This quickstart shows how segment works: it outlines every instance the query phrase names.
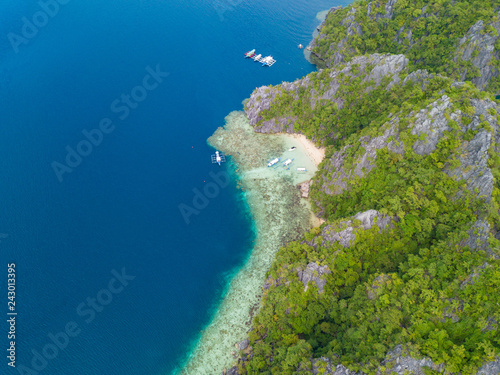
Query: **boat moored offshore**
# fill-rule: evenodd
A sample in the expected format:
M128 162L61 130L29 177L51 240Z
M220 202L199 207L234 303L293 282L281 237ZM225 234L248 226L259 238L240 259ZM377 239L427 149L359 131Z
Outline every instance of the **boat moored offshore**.
M211 155L211 157L212 163L217 164L220 166L221 166L221 163L226 161L225 156L218 151L216 151L214 155Z
M250 51L249 50L246 54L245 52L245 57L250 58L254 56L255 54L255 49L254 49Z
M279 158L275 158L268 162L268 167L271 167L277 164L280 160Z

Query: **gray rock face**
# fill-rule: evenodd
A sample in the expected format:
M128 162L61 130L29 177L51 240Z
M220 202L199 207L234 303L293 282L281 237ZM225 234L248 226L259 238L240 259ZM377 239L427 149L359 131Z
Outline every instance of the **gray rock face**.
M478 198L483 199L487 202L490 202L494 184L494 178L490 169L487 164L489 158L488 151L492 145L494 139L492 134L481 126L484 121L493 129L493 132L498 138L499 132L496 116L490 115L490 110L498 111L498 106L488 100L471 99L471 103L474 107L475 112L470 123L462 130L469 130L477 132L472 140L463 142L458 159L461 165L455 169L446 171L450 176L466 181L468 190L475 193Z
M399 375L402 375L407 373L417 375L426 375L425 368L430 369L442 373L444 369L444 365L435 365L432 360L428 358L418 359L413 358L408 355L404 354L401 345L397 345L392 351L387 354L385 359L381 365L387 368L387 373L395 373ZM377 374L381 374L379 370Z
M449 130L448 121L445 116L447 110L451 108L450 98L444 95L441 99L431 104L416 114L416 118L412 126L411 134L419 136L423 135L425 136L425 140L415 142L413 149L418 155L427 155L435 150L437 144L443 135L444 131ZM459 114L452 113L450 116L452 120L458 120Z
M249 345L249 339L247 339L239 343L239 350L245 350Z
M386 14L379 17L381 18L392 19L394 7L397 2L397 0L388 0L385 6L385 8Z
M260 115L261 112L270 108L279 91L275 88L263 86L256 89L247 103L245 107L245 111L249 119L252 126L255 126L257 122L263 118ZM286 132L285 131L293 132L293 123L296 119L288 118L282 118L278 119L274 119L263 122L261 127L259 130L264 133Z
M325 276L331 272L328 266L324 265L325 266L320 266L313 262L312 262L307 265L306 269L302 271L299 267L297 270L297 275L299 279L304 285L305 288L304 291L307 291L309 286L308 284L310 281L314 282L317 286L320 294L324 292L324 287L326 283Z
M499 52L495 50L495 46L500 34L500 26L498 22L490 24L496 30L497 34L485 32L485 26L484 21L480 20L474 24L460 41L454 59L455 63L461 60L470 61L474 67L479 70L479 77L475 77L470 79L478 88L483 89L487 87L491 79L499 75L499 71L491 62L499 58ZM470 72L465 68L461 73L461 80L469 79Z
M496 361L490 362L484 365L478 370L477 375L496 375L500 374L500 357L499 359L498 357Z
M491 134L485 130L480 130L471 141L463 145L464 153L458 159L462 165L449 173L450 175L454 176L458 179L466 180L469 191L476 192L478 198L483 198L488 203L491 199L494 182L493 174L486 164L489 158L488 154L488 150L491 145Z
M361 147L366 151L362 155L356 158L353 168L346 168L345 163L345 156L347 149L351 146L347 146L343 149L334 153L327 163L325 169L332 173L327 179L323 179L322 184L322 188L327 194L334 195L340 194L348 188L349 181L362 177L371 171L376 166L377 150L388 147L391 151L401 154L404 152L403 145L399 141L399 136L395 129L395 126L391 126L383 135L372 139L365 137L362 141ZM399 119L395 118L391 121L394 125ZM394 137L394 140L388 141L389 137Z
M238 369L238 367L234 366L236 367L233 367L226 372L222 374L224 375L237 375L239 374Z
M490 237L491 229L490 225L487 221L483 220L478 220L473 224L471 229L468 232L468 240L462 241L461 245L470 247L471 250L475 250L479 249L487 251L489 255L494 257L496 259L500 259L500 256L491 247L488 242L488 240ZM483 269L480 266L479 269Z
M336 242L340 243L343 247L347 248L351 246L354 241L354 230L352 226L352 221L348 220L350 221L342 222L338 225L329 225L324 227L321 234L324 240L322 245L325 246L332 243Z
M446 132L452 131L451 123L458 124L463 132L470 131L476 134L469 140L464 140L459 149L454 150L459 166L444 165L444 170L447 174L456 179L465 181L468 189L478 198L483 199L488 203L491 199L495 179L488 165L490 147L499 142L500 133L496 115L500 110L499 106L488 99L471 99L470 103L474 113L466 123L462 123L463 113L455 107L453 102L446 94L419 111L408 116L411 120L409 127L411 134L419 137L413 145L413 151L420 155L427 155L436 150L438 144ZM325 173L318 179L323 191L331 196L343 193L353 182L367 174L376 167L377 150L386 148L396 153L403 154L405 149L400 141L398 127L400 120L396 114L383 126L386 130L382 136L371 138L365 137L360 139L362 153L358 152L354 159L348 162L346 160L350 145L334 153L325 165ZM426 86L429 75L420 71L410 74L407 78ZM489 129L485 128L486 123Z
M347 43L348 39L355 35L363 36L361 27L355 20L355 16L357 9L353 7L349 12L347 16L342 20L342 25L346 27L346 32L345 37L338 42L337 45L331 45L329 50L335 51L326 63L327 67L332 67L341 63L345 62L345 57L342 53L338 52L341 51ZM313 47L315 45L313 41Z
M369 82L372 84L366 89L369 91L380 85L381 81L387 76L391 76L391 81L388 86L388 88L400 80L399 74L407 70L408 60L404 55L375 54L373 55L356 57L342 69L331 71L329 75L330 82L328 87L322 87L324 93L320 94L314 92L313 85L308 76L304 78L293 82L286 82L276 87L272 87L264 86L256 89L252 94L245 107L245 112L252 126L259 124L256 128L256 132L267 133L285 132L292 133L295 131L294 124L297 118L288 116L273 118L269 120L263 121L262 112L272 107L277 96L281 94L281 91L285 91L291 94L293 98L297 99L299 95L298 93L300 88L304 88L312 91L311 105L313 109L316 106L318 101L322 99L331 101L337 104L338 108L343 108L344 102L342 98L336 96L338 91L342 84L341 75L353 77L359 77L364 74L363 82ZM352 69L354 65L358 66L356 70Z
M333 243L337 242L345 248L349 248L355 241L355 231L354 221L361 221L360 227L364 230L370 229L376 224L380 231L387 229L392 227L392 221L397 219L380 214L377 210L369 210L367 211L358 213L350 220L341 222L337 224L328 225L323 228L321 235L323 239L322 246L326 246Z
M312 368L312 374L315 375L360 375L362 374L350 370L345 367L346 366L340 365L335 366L329 358L325 357L320 358L311 360Z
M386 357L381 364L384 370L379 368L376 372L377 375L389 374L398 375L425 375L427 370L433 370L442 373L447 373L444 364L436 365L430 358L417 359L411 357L404 352L401 345L397 345L393 350L387 353ZM356 372L349 369L342 365L335 366L329 358L325 357L311 360L311 369L309 372L314 375L366 375L362 372ZM477 375L500 375L500 357L496 360L485 364L478 370Z
M346 60L346 56L342 51L348 42L348 40L354 36L362 36L363 32L361 27L355 19L355 16L359 9L353 6L345 17L341 22L341 23L346 29L344 36L335 44L330 45L329 50L334 52L331 56L325 59L323 56L316 55L313 51L313 60L318 62L321 67L334 67L345 62ZM376 5L378 3L373 1L368 4L367 11L367 16L371 18L375 18L377 21L381 19L392 19L394 14L394 10L397 0L388 0L382 9ZM320 31L319 35L311 42L310 46L314 47L325 37ZM332 8L328 14L335 11L340 8ZM348 51L352 55L354 51Z
M386 370L377 369L376 375L388 374L405 375L409 374L414 375L425 375L425 369L431 369L442 372L444 368L443 364L438 366L433 363L433 361L427 358L421 359L416 359L404 354L401 345L398 345L391 351L387 353L386 357L381 364ZM349 369L342 365L334 366L329 358L322 357L318 359L314 359L311 361L312 367L311 373L315 375L319 374L330 375L366 375L362 372L356 372Z

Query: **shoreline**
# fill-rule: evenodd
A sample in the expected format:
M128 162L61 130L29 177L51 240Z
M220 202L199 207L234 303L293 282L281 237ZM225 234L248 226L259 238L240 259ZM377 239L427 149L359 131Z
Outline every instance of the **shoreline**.
M294 133L292 134L288 134L284 133L283 135L289 136L299 141L306 151L308 155L314 162L317 167L324 158L325 154L326 148L322 147L317 147L314 142L308 139L305 135L301 134Z
M326 10L318 12L316 15L316 20L318 20L319 24L315 29L312 34L312 38L307 47L310 47L312 42L316 39L319 34L319 31L317 27L318 27L323 24L327 17L329 12L330 12L331 8ZM305 47L304 52L304 56L307 61L314 65L314 64L311 60L311 51L307 50Z
M289 241L298 239L308 230L321 224L321 220L313 214L308 201L301 198L297 184L311 179L324 156L324 149L318 148L302 134L266 134L256 133L250 125L245 113L241 111L235 111L226 116L226 126L218 128L208 141L211 146L231 156L254 223L256 235L254 246L248 259L241 269L234 275L222 300L209 325L202 331L201 336L182 369L174 373L181 375L220 375L233 364L239 351L234 345L245 340L253 318L259 307L267 271L274 260L276 252ZM267 161L276 157L282 157L276 168L267 168ZM287 169L281 165L286 158L294 159L291 167ZM298 172L297 167L305 168L307 172Z

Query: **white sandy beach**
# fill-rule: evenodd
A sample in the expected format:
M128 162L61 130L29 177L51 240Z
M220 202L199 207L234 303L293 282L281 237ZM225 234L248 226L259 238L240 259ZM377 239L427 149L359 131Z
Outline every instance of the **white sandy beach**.
M307 139L305 135L299 134L286 134L286 136L292 137L300 142L305 152L314 162L317 167L325 157L325 148L320 148L315 145L311 140Z

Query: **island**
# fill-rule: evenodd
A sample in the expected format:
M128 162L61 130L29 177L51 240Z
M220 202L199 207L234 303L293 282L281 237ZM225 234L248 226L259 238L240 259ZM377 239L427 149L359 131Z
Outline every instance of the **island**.
M497 1L461 0L357 0L351 6L331 8L308 49L318 70L296 81L257 88L244 104L244 111L229 114L224 128L219 128L208 143L232 156L256 225L257 243L244 269L231 284L220 314L200 344L200 360L219 374L222 366L224 375L289 374L359 375L364 374L471 374L494 375L500 374L500 202L500 106L496 100L500 85L500 5ZM305 176L275 171L266 166L266 161L284 154L294 139L302 157L320 153L321 162ZM233 353L210 353L216 340L227 339ZM299 137L306 137L315 145L310 152Z

